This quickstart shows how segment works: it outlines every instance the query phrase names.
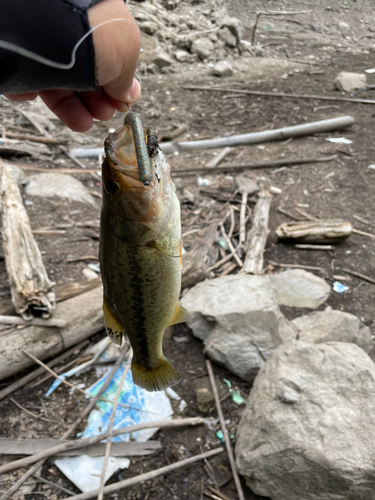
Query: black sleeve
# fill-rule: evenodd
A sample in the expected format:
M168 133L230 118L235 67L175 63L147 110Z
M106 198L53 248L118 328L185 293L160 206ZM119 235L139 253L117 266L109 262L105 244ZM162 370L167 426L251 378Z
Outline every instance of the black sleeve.
M10 43L55 62L66 64L70 63L72 50L80 38L90 30L87 12L88 8L102 0L0 0L0 40ZM76 53L76 63L72 68L67 70L51 67L9 50L2 48L0 42L0 94L36 91L47 89L61 89L84 90L93 89L97 87L95 76L95 56L92 38L90 34L79 47Z

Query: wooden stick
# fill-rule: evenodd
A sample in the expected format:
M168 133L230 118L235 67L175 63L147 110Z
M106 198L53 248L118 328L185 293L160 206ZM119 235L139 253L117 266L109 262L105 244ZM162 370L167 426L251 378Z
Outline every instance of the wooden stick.
M27 414L33 417L34 418L43 420L49 423L51 422L50 419L42 417L42 416L35 414L22 406L16 401L12 398L9 399L20 409Z
M199 173L203 173L206 175L233 172L243 172L241 171L269 168L274 168L291 166L315 163L319 163L332 161L337 158L336 154L327 157L313 158L280 159L278 160L272 160L267 162L259 163L233 164L225 164L208 170L206 166L172 170L173 177L180 177L193 176ZM187 143L177 143L175 144L183 145L187 145L190 143L186 142ZM210 149L208 147L201 149ZM263 143L267 141L259 141ZM198 143L200 141L194 141ZM183 150L186 148L183 146Z
M6 133L6 137L22 140L26 140L39 143L46 144L59 145L64 142L68 142L66 140L62 140L58 139L43 137L39 137L35 135L29 134L11 132L7 131Z
M116 393L113 405L111 417L110 422L108 429L109 434L107 439L106 444L104 459L102 468L100 480L100 484L98 496L98 500L103 500L103 492L105 480L105 476L110 453L113 435L113 428L116 412L118 402L119 398L124 382L125 378L130 367L130 362L129 360L126 366L123 371Z
M127 352L128 348L127 344L124 345L117 360L102 386L99 390L98 393L86 407L80 416L72 424L66 432L62 434L61 439L67 439L71 434L75 432L83 419L89 414L110 384L114 375L121 364ZM43 458L37 461L9 490L0 497L0 500L6 500L12 497L12 496L30 476L34 474L44 463L46 459Z
M224 158L228 155L231 150L231 148L230 147L226 147L216 156L213 157L210 161L206 163L205 168L214 168L218 166Z
M2 209L3 235L3 242L6 265L12 293L12 298L15 309L25 320L33 319L33 306L44 309L43 316L47 318L53 313L55 306L55 296L52 283L49 279L37 244L32 234L30 223L19 188L12 175L10 168L0 161L1 185L0 193Z
M326 251L330 251L334 250L334 247L331 245L324 245L304 244L297 244L294 246L296 249L309 250L315 250Z
M121 489L142 482L150 480L154 478L190 464L208 457L214 456L224 451L225 450L221 447L209 451L174 463L149 472L147 472L131 478L123 480L105 487L103 491L106 494L117 492ZM90 492L79 494L68 498L65 500L88 500L97 496L99 490L95 490Z
M224 416L222 410L219 396L214 375L212 367L210 360L206 359L207 370L209 377L215 401L217 411L224 439L226 449L237 492L239 500L245 500L242 488L237 470L234 459L233 451L231 445L229 436L226 428Z
M41 367L37 369L13 383L11 384L0 392L0 401L17 390L21 388L36 378L45 373L45 369ZM51 368L73 354L75 351L80 350L87 346L89 344L89 340L85 340L70 349L69 349L59 356L47 363L47 366Z
M0 324L11 325L11 324L18 325L36 326L51 327L57 327L62 328L66 326L66 321L62 319L53 319L55 318L47 319L43 319L35 318L28 321L20 317L16 316L6 316L0 315Z
M90 397L94 397L91 394L78 387L73 384L72 384L62 377L61 377L54 371L41 361L32 355L32 354L25 350L23 350L23 353L30 357L34 362L38 364L57 379L61 381L61 382L69 387L74 389L86 396Z
M34 455L5 464L0 467L0 474L32 464L39 460L47 458L53 455L73 449L77 449L94 444L104 439L108 438L109 432L105 432L90 438L80 439L52 447L49 449ZM195 417L191 418L170 420L168 421L165 420L141 423L136 425L121 428L113 430L113 436L133 433L143 429L154 428L161 428L178 427L202 424L205 420L200 417Z
M364 280L373 284L375 284L375 279L361 273L345 268L343 268L342 271L352 275L360 278Z
M209 485L207 485L208 489L213 493L218 496L223 500L233 500L231 499L219 491L216 490L216 489Z
M253 224L249 233L249 244L242 272L259 275L263 273L264 253L266 242L269 232L268 225L270 208L271 206L271 198L268 191L263 191L259 196L259 197L254 210Z
M290 264L280 263L270 260L268 260L269 264L273 265L271 266L276 266L286 268L291 268L304 269L316 271L319 271L323 273L325 272L323 268L314 266L303 265L295 264Z
M233 89L214 87L186 86L182 86L183 89L192 90L202 90L224 92L228 92L269 97L277 97L299 99L310 99L331 101L342 102L346 102L366 104L375 104L375 100L357 99L347 98L343 97L327 96L317 95L295 94L288 94L280 92L273 92L253 91L249 90Z
M233 245L231 241L228 237L225 230L224 225L223 223L220 223L220 226L222 234L227 243L232 255L233 255L238 265L241 267L243 266L243 263L236 252L236 250Z
M352 232L360 235L365 236L370 238L375 239L375 235L370 233L364 232L360 230L353 228Z
M254 45L255 37L255 35L259 20L261 15L271 16L284 15L290 15L303 14L310 13L313 11L309 10L306 10L302 11L260 11L256 12L256 17L254 25L252 31L251 41L251 45Z

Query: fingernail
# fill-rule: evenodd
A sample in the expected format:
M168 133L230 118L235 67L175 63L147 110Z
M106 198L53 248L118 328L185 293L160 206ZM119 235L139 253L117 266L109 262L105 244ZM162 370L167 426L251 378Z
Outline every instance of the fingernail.
M131 87L128 93L126 101L130 103L131 102L133 102L139 99L141 92L141 87L139 82L134 78L133 77L133 82Z

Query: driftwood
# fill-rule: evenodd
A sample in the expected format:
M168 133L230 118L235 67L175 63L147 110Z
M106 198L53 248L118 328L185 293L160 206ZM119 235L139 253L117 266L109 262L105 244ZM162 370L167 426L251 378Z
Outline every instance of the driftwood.
M0 381L33 365L33 361L21 351L26 350L31 352L35 357L42 360L54 356L93 334L103 329L102 296L103 296L102 287L97 287L92 290L58 304L53 318L66 320L66 327L58 328L31 326L21 330L12 329L0 336Z
M264 251L268 234L269 234L268 224L271 201L270 195L267 191L263 191L259 196L259 198L254 209L253 223L249 235L249 243L244 264L242 271L251 274L255 274L259 275L263 273Z
M2 211L4 250L6 265L12 294L12 298L16 312L26 320L34 318L33 309L37 308L39 317L42 310L42 318L49 318L55 306L55 296L52 285L45 270L40 252L32 233L28 216L23 204L21 194L8 166L4 165L0 159L0 167L1 181L0 192Z
M217 222L214 222L209 225L198 246L190 251L183 255L182 280L182 289L191 287L204 280L208 277L210 271L209 267L214 260L214 243L217 237Z
M55 286L55 295L57 303L62 301L76 296L100 286L102 282L100 277L94 279L81 281L82 282L70 282L63 284ZM0 304L0 314L4 315L8 315L14 313L14 307L12 301L7 299L3 299Z
M68 440L36 439L24 439L0 438L0 455L31 455L42 452L56 445L62 445L69 442ZM149 455L162 448L160 441L149 441L142 443L131 441L129 442L120 442L112 443L111 450L111 456L132 456ZM91 446L60 453L57 455L72 456L86 455L93 456L103 456L106 443L98 443Z
M295 222L285 223L281 224L276 230L277 237L281 240L287 240L295 242L314 243L321 244L338 243L342 241L352 234L353 228L350 222L338 219L334 220L315 220Z

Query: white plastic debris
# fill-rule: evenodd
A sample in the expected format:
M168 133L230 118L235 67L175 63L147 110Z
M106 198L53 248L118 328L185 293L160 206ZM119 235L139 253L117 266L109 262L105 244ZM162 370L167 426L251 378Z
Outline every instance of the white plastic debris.
M91 457L86 455L75 457L66 457L55 460L55 464L67 478L71 481L84 493L99 489L100 485L100 479L104 461L104 457ZM105 475L105 482L119 469L129 468L130 461L128 458L114 457L109 457Z
M343 293L349 290L349 287L348 287L340 282L339 281L335 281L333 284L333 290L338 293Z
M369 74L375 73L375 68L371 68L369 69L365 69L364 71Z
M352 144L352 141L343 137L339 137L341 138L326 138L326 141L333 143L340 144Z

